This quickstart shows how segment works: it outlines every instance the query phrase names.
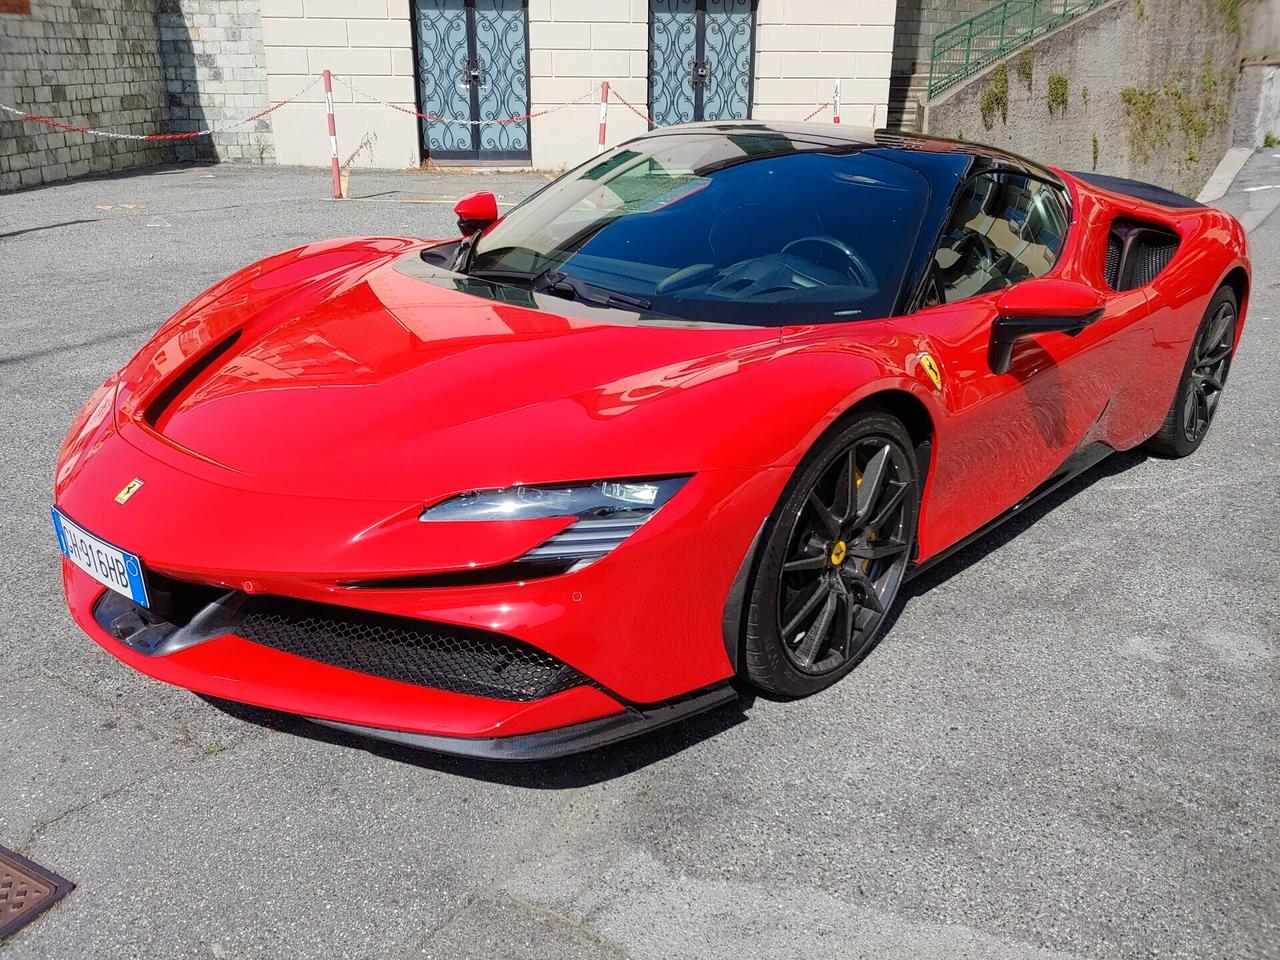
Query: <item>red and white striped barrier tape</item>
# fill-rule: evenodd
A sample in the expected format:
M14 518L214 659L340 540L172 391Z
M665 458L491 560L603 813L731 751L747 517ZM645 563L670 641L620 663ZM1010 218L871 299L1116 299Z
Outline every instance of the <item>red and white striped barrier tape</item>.
M26 120L70 132L111 139L141 141L175 141L192 139L225 131L256 121L295 101L321 81L322 77L318 75L313 77L292 96L244 118L214 127L195 131L159 134L130 134L92 128L69 123L59 119L28 112L0 102L0 110ZM595 84L577 98L544 109L514 116L481 120L461 119L423 112L376 97L340 75L332 74L332 79L366 100L427 121L447 125L476 126L490 124L511 124L548 115L589 101L597 93ZM629 101L614 88L606 88L605 97L617 99L621 104L651 127L662 126L645 112ZM803 123L811 120L833 104L828 100L803 118ZM601 106L608 101L602 98Z
M801 122L808 122L831 106L831 101L827 101L818 106L817 108L803 118Z
M646 113L630 102L615 89L609 88L608 95L615 98L632 113L653 127L665 126L656 122ZM801 122L808 122L832 105L832 101L826 101L803 118Z
M646 122L649 126L662 126L655 122L652 118L632 104L615 89L611 89L610 94L615 97L631 112Z
M192 139L225 131L253 122L296 100L321 80L316 75L291 97L273 104L262 110L241 119L215 127L195 131L161 134L130 134L91 128L68 123L54 118L21 110L0 102L0 110L29 121L66 131L110 139L140 141L172 141Z
M333 80L369 101L427 121L447 125L475 126L493 124L511 124L551 114L589 100L595 92L594 85L578 97L572 100L537 111L513 116L480 120L454 118L430 113L424 113L402 105L392 103L367 92L340 75L333 74Z

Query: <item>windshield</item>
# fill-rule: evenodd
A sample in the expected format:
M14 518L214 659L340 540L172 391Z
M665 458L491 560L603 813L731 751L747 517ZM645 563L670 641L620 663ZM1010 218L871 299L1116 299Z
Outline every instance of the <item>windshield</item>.
M885 317L893 311L928 198L926 179L908 167L862 147L844 146L839 153L771 132L735 134L695 132L658 136L621 146L555 181L513 210L475 243L470 274L535 285L548 275L562 287L604 302L610 292L650 306L652 311L688 320L774 326Z

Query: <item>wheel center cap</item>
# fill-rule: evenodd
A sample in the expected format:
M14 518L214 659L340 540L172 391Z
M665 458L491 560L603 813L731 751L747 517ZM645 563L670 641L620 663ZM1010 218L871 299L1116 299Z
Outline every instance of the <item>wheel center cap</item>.
M847 546L844 540L840 540L835 543L829 556L830 561L833 566L838 566L842 564L847 554Z

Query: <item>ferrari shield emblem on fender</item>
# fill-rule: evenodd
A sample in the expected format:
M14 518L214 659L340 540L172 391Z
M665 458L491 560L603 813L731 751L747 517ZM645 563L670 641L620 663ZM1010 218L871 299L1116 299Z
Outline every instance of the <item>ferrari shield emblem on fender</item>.
M125 485L115 497L116 502L123 505L140 489L143 484L143 480L135 477Z
M928 375L933 384L936 389L941 389L942 381L940 371L936 362L930 353L920 353L917 358L920 365Z

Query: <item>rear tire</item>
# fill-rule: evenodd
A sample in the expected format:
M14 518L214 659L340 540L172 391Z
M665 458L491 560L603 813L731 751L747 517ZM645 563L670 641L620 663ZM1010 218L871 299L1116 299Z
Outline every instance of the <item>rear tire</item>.
M1230 287L1222 286L1212 298L1194 338L1167 417L1157 434L1147 441L1145 449L1153 455L1170 458L1181 458L1195 452L1207 434L1221 397L1230 366L1239 321L1236 295Z
M744 667L747 680L761 689L781 696L801 697L823 690L851 671L875 645L886 626L913 551L919 503L918 469L910 436L898 419L875 410L857 415L808 454L791 479L768 523L761 556L748 598Z

